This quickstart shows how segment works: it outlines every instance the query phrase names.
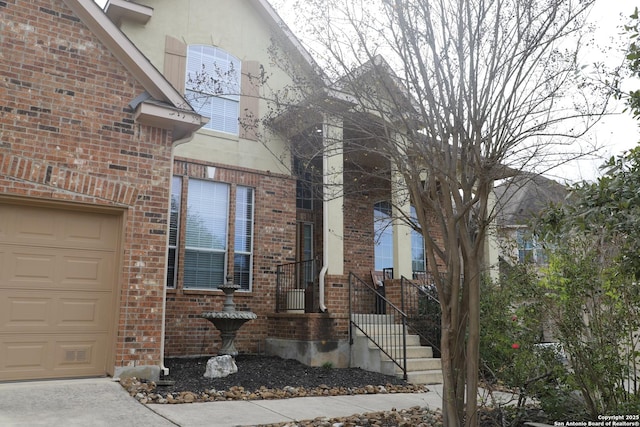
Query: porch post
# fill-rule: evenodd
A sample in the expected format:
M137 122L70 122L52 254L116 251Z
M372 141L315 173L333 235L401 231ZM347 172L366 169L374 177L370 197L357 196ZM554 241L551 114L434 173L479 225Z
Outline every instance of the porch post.
M325 116L323 126L323 197L324 203L323 207L324 263L327 268L326 272L330 275L344 275L344 227L343 208L344 204L343 175L344 164L343 159L343 123L341 118L330 116Z
M499 280L499 262L500 246L498 234L497 219L497 215L494 215L492 220L488 227L486 237L485 235L484 264L484 268L488 269L491 279L495 281ZM491 214L497 209L496 206L497 201L495 192L493 190L489 193L488 210Z
M393 222L394 273L394 278L399 278L403 275L412 280L412 269L411 232L411 228L401 219L410 216L410 199L405 182L402 176L394 165L392 165L391 195L393 208L392 217L396 219Z

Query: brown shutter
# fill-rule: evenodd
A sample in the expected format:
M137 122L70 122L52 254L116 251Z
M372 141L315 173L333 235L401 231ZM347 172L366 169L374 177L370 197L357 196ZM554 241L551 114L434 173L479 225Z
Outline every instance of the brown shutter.
M185 90L186 56L187 58L187 45L175 38L167 35L165 41L164 75L179 93L184 94Z
M259 123L259 101L261 78L262 80L260 65L258 61L243 61L241 65L241 83L240 114L240 122L239 137L247 139L254 140L258 139L257 127Z

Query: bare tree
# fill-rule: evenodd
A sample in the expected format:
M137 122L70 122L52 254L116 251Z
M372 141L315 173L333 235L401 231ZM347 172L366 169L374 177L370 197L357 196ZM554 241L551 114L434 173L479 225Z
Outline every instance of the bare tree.
M605 111L608 97L590 82L601 67L584 67L578 59L585 29L584 21L594 0L361 0L357 1L307 0L293 3L305 24L307 47L322 68L322 79L309 78L306 70L283 49L273 48L273 60L291 75L291 86L269 91L270 108L264 124L300 136L292 146L295 156L306 159L305 166L327 174L318 160L330 148L331 137L312 126L331 116L340 118L344 134L334 142L344 153L346 179L338 184L342 191L357 191L374 186L390 189L403 188L394 200L399 204L410 202L416 209L416 218L402 217L424 236L428 265L439 270L435 277L442 310L442 332L441 353L444 382L443 409L445 426L476 425L479 351L479 291L485 256L485 240L495 213L490 196L494 182L523 170L541 172L584 153L574 142L583 136ZM265 79L263 93L269 88Z

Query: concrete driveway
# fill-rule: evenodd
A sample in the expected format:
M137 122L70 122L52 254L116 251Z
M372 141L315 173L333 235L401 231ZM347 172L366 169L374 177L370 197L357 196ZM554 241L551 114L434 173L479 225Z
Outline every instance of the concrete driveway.
M176 424L159 415L129 396L127 392L116 382L109 378L98 378L96 379L85 379L0 383L0 426L46 426L85 427L89 426L150 427L176 426Z

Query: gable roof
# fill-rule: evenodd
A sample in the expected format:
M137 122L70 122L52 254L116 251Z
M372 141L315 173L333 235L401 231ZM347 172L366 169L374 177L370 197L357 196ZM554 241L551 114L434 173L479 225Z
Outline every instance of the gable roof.
M564 201L569 192L567 187L555 181L536 174L523 173L507 180L503 183L495 187L496 198L499 212L497 217L499 226L509 226L526 225L538 214L551 203L557 204Z
M206 123L206 119L195 112L184 98L164 77L141 52L107 16L99 6L92 0L63 0L67 5L146 90L152 99L144 100L132 106L135 110L135 117L138 122L153 126L172 129L174 141L189 136Z
M285 37L285 39L304 62L311 70L313 72L326 83L327 82L325 74L322 68L318 65L310 54L273 7L268 0L251 0L251 3L263 17L268 19L272 25L280 30Z

